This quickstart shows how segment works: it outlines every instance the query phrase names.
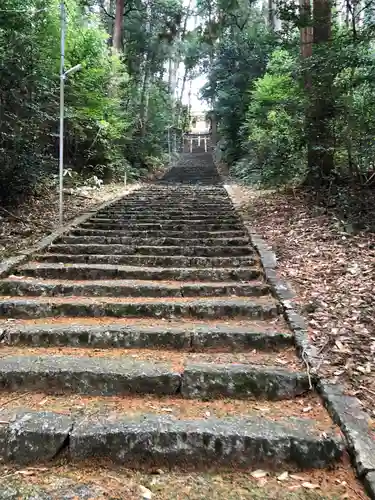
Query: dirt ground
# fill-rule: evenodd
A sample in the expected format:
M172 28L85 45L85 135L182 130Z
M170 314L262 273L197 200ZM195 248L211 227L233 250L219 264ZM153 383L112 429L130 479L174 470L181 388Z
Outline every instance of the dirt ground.
M15 209L6 209L0 206L0 261L20 250L28 247L57 228L59 219L59 200L58 193L54 190L47 191L26 201ZM132 184L125 188L123 184L110 184L102 186L100 189L88 191L83 194L64 194L64 221L68 221L104 202L138 188L141 184Z
M208 499L217 500L365 500L366 496L361 487L355 479L351 467L341 467L331 471L316 471L296 472L285 470L274 472L267 472L260 469L249 472L222 471L218 472L197 472L180 470L170 471L159 469L145 473L140 471L136 472L114 464L89 462L80 464L80 467L65 464L62 460L54 465L15 469L0 467L0 491L4 498L15 498L45 500L57 499L124 500L204 500ZM10 495L19 494L19 497Z

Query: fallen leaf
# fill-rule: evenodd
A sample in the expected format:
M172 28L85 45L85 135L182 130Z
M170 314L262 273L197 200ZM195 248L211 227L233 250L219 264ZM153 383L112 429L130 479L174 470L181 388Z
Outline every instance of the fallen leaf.
M290 478L294 480L303 481L307 480L306 479L305 477L300 476L296 474L290 474Z
M149 500L152 498L153 494L150 490L142 485L139 485L139 487L141 495L142 500Z
M302 485L304 488L309 489L318 489L320 486L318 484L307 482L303 482Z
M263 478L267 476L269 472L259 469L252 472L251 471L251 476L257 479Z
M278 476L277 475L277 480L279 481L283 481L288 480L289 476L289 473L286 471L284 472Z

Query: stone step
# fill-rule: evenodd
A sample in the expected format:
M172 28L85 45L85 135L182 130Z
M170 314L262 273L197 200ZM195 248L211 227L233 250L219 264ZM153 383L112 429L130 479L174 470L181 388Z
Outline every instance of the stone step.
M79 228L75 229L72 229L69 234L77 236L109 236L120 237L122 236L135 238L138 237L175 238L204 239L202 238L212 239L217 238L221 239L232 238L248 238L248 234L244 230L224 231L212 231L180 230L176 231L160 230L109 230L98 229Z
M270 400L278 400L294 398L309 391L309 379L307 373L290 371L276 367L263 367L258 365L240 364L228 364L200 363L198 364L187 364L183 372L183 378L181 386L182 397L189 398L209 399L222 397L235 398L260 398Z
M233 215L238 216L234 209L229 207L224 209L214 207L210 210L187 210L182 208L180 209L167 209L162 207L156 208L150 208L146 206L142 208L116 209L109 209L97 212L97 216L102 217L120 217L124 216L135 217L139 216L152 217L166 216L168 217L182 219L197 219L204 218L208 216L215 217L223 217L225 218L229 215Z
M173 282L149 282L140 280L132 281L109 280L89 281L80 282L70 281L61 282L57 280L44 281L20 278L0 280L0 293L4 295L27 296L94 296L125 297L187 297L210 296L262 296L270 293L270 287L262 282L235 283Z
M114 265L118 264L122 264L130 266L174 267L183 268L193 267L202 268L213 268L222 267L227 268L230 266L234 269L241 267L246 267L256 265L258 261L256 257L245 256L233 257L200 257L178 256L160 256L138 255L118 255L80 254L74 255L45 253L47 254L38 254L34 256L37 261L48 263L77 263L110 264Z
M238 417L195 419L176 419L170 416L148 414L127 417L117 413L108 421L108 417L72 416L46 411L24 411L14 411L8 422L1 426L3 445L0 452L1 461L22 464L45 463L55 458L62 449L66 449L66 460L72 460L75 466L72 477L76 477L79 461L91 459L98 460L103 459L129 467L139 468L139 463L147 467L204 466L254 468L276 467L306 469L332 467L344 458L345 446L335 427L321 432L313 420L293 418L278 419L254 417Z
M269 465L292 464L301 468L314 467L322 468L333 464L343 456L343 444L340 438L331 434L322 436L314 427L313 420L309 426L294 419L280 422L264 419L243 419L239 418L192 420L176 420L171 417L145 415L140 418L126 418L110 423L104 419L94 422L86 420L75 425L70 437L70 455L75 461L91 458L108 458L114 462L128 465L132 462L139 463L148 460L155 465L169 463L170 465L203 464L240 465L244 467L259 466L265 463Z
M125 356L108 358L98 357L79 357L59 355L60 356L12 356L0 358L0 389L15 391L19 390L42 391L48 393L65 394L74 393L111 396L111 395L146 394L173 395L180 391L181 381L181 375L172 371L170 367L160 363L140 361Z
M91 243L79 244L74 245L62 244L53 244L48 249L49 253L53 253L75 255L93 254L106 255L127 255L131 256L138 255L151 256L155 257L160 256L174 256L211 257L233 257L254 255L253 250L248 246L236 246L232 247L222 246L194 246L190 245L180 246L142 246L114 244L89 244Z
M211 248L209 247L226 246L231 250L233 248L250 245L250 242L248 238L213 238L209 239L205 238L197 239L164 237L145 237L141 238L125 236L124 237L108 236L89 236L66 236L60 237L56 242L60 244L75 245L101 244L116 245L152 246L174 246L183 247L192 246Z
M3 298L0 302L0 317L11 318L41 318L58 316L77 317L143 317L169 318L188 317L201 319L230 318L242 317L247 318L276 318L281 312L281 306L276 303L269 297L255 298L234 298L230 297L220 298L159 298L129 298L118 300L111 298L96 298L40 297L36 298L28 297L27 299L21 298Z
M105 210L97 213L119 213L136 214L144 212L152 213L153 212L163 214L161 213L189 214L195 215L200 214L204 215L211 214L217 214L226 215L237 214L232 204L228 202L222 203L200 203L198 199L188 202L167 202L162 200L148 201L150 202L130 203L110 207ZM181 194L182 198L185 195Z
M244 231L242 223L233 223L229 224L219 223L211 223L191 221L186 221L182 223L175 221L170 221L149 223L131 222L132 221L118 223L112 222L106 222L94 221L92 218L91 222L82 223L80 227L90 229L104 229L113 230L115 229L137 231L145 230L156 231L160 230L162 231L170 228L174 231L192 230L194 231L201 230L210 232L211 231Z
M226 225L231 224L241 224L241 221L239 217L228 216L223 218L212 215L208 215L204 216L200 219L195 219L183 216L183 214L177 218L171 218L162 214L158 216L155 214L148 216L139 215L135 217L125 215L118 218L111 218L105 217L95 214L95 216L89 219L88 222L94 223L123 224L166 224L170 225L174 224L181 225L191 225L196 224L200 225L205 224L222 224Z
M146 213L142 212L131 214L127 212L98 213L95 214L95 220L102 222L110 221L113 222L132 221L139 222L153 222L176 221L176 223L190 221L213 223L223 222L224 223L236 223L240 222L239 216L235 215L223 214L221 215L215 212L198 214L193 215L182 211L180 213L171 215L170 213L151 211Z
M178 371L167 365L156 360L136 359L130 356L114 356L110 357L96 356L48 355L38 355L3 356L0 360L0 390L17 391L23 390L56 394L69 394L74 393L105 396L121 396L129 394L147 394L170 395L179 394L186 399L215 399L225 397L240 399L255 399L278 400L291 399L309 392L309 378L305 372L291 371L277 367L246 364L220 364L208 363L192 364L188 363Z
M23 266L18 269L18 274L25 276L54 279L85 280L128 279L146 280L153 281L157 280L194 281L226 282L233 281L248 281L259 278L262 274L259 268L252 267L230 268L213 269L209 268L168 268L146 267L138 267L104 264L83 264L43 263L32 262Z
M68 323L56 320L50 324L45 324L26 321L8 324L3 333L3 340L6 345L20 345L40 347L52 347L57 346L91 348L102 349L113 348L186 349L196 352L212 349L218 350L247 351L255 349L265 351L277 351L294 345L294 336L276 325L248 321L245 326L232 321L220 322L216 320L213 324L193 321L166 322L153 319L148 325L143 319L125 320L118 320L101 318L99 323L94 319L85 321L85 324L73 324L70 318Z

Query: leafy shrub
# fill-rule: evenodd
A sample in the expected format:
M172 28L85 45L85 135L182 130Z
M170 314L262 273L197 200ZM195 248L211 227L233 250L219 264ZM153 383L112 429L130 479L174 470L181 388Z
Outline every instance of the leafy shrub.
M247 152L246 157L251 159L247 166L242 162L236 165L233 172L245 180L254 176L247 174L246 169L249 168L249 173L258 170L262 182L266 184L274 184L286 182L301 177L304 171L304 157L306 152L304 146L304 130L303 97L298 83L292 75L293 59L288 53L282 50L277 50L272 55L265 74L254 83L254 90L250 90L251 100L246 115L246 126L247 136L244 142L244 148Z

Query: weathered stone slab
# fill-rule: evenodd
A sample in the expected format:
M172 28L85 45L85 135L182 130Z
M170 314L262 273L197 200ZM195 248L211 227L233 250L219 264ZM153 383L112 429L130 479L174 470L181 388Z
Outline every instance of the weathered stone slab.
M294 341L291 334L272 332L251 332L248 327L225 326L221 327L202 326L198 327L187 323L179 327L159 326L144 326L140 325L128 326L110 325L98 327L83 325L58 325L55 321L53 325L11 325L4 331L4 342L8 345L24 345L40 347L59 346L104 348L163 348L184 349L193 348L198 351L208 348L230 348L236 351L253 349L270 350L276 350L292 346Z
M40 487L36 485L31 484L25 481L13 478L2 480L0 483L0 496L1 500L52 500L51 495L49 494Z
M176 221L169 221L171 222L151 223L112 223L90 222L83 223L80 227L91 229L101 229L116 230L114 229L125 230L127 229L132 230L165 230L170 228L174 230L188 230L190 229L196 231L199 229L205 231L224 231L243 230L243 226L240 224L229 224L219 223L213 224L202 222L180 223L176 223Z
M106 218L97 214L87 222L93 223L106 224L144 224L169 224L174 222L179 225L184 224L190 225L196 222L198 225L205 224L234 224L236 225L240 223L239 217L228 215L224 216L219 216L215 214L207 214L199 219L195 217L185 217L183 213L178 217L171 217L165 214L161 214L153 213L152 215L146 216L139 214L136 217L134 216L125 215L115 216L111 218Z
M197 349L229 347L234 350L245 350L252 349L271 350L280 349L294 345L294 337L290 334L274 332L251 332L250 327L238 327L234 328L228 327L219 327L211 328L199 327L194 330L192 340L192 346Z
M191 332L183 328L128 326L109 325L100 327L88 326L54 325L13 326L5 331L4 343L11 345L25 345L41 347L56 346L86 347L99 348L159 348L188 349L191 344Z
M24 389L52 393L76 393L107 396L134 393L175 394L180 386L180 375L171 371L166 365L139 361L125 357L114 358L59 356L12 356L0 359L0 388L10 390Z
M3 295L24 296L75 296L120 297L181 297L181 286L172 284L166 285L160 285L157 283L144 283L128 281L110 280L90 281L86 283L80 283L63 281L60 283L53 283L43 282L36 280L9 279L0 281L0 291ZM199 289L196 295L199 295Z
M71 264L55 263L51 264L42 262L44 263L23 265L18 272L25 276L32 276L41 278L78 280L83 279L98 280L111 279L115 278L120 279L159 280L175 280L179 281L190 280L220 281L243 280L249 280L258 278L262 273L259 269L252 267L226 268L217 269L191 268L173 268L143 267L121 266L105 264Z
M168 302L161 299L147 300L143 302L139 300L135 301L107 302L103 300L97 302L62 300L64 299L45 301L21 299L0 300L0 317L23 318L36 318L58 316L82 317L86 316L97 317L154 317L163 318L190 317L206 319L229 318L240 316L251 318L269 318L276 317L279 313L278 305L272 302L266 303L259 303L245 299L209 299L205 300L195 299L188 300L178 299Z
M142 238L146 237L159 238L192 238L196 239L209 238L219 238L223 239L228 238L245 238L249 235L243 230L215 231L203 231L187 229L181 230L175 230L173 229L167 230L116 230L94 229L80 228L82 227L72 229L69 234L77 236L94 236L117 237L121 237Z
M95 244L87 242L83 244L55 244L49 247L48 251L52 253L74 255L94 254L95 255L127 255L131 256L135 254L142 256L168 256L213 257L237 257L254 255L250 247L244 246L226 247L228 246L201 246L197 245L193 246L187 242L184 246L175 246L161 245L157 246L143 245L136 245L133 243L129 245L117 244Z
M43 282L39 280L6 279L0 281L0 293L7 296L75 296L122 297L161 297L236 296L262 296L269 292L268 286L260 282L238 284L232 283L223 283L209 284L203 282L199 283L173 284L146 283L128 280L104 280L90 281L86 283L68 282L55 283Z
M41 461L45 461L53 459L67 443L68 438L73 425L72 419L68 416L50 412L21 411L15 414L3 431L5 439L3 450L3 457L6 461L10 461L22 464L26 464Z
M375 471L366 474L363 480L364 486L366 491L368 495L371 500L375 500Z
M35 258L40 262L60 263L62 262L67 264L74 263L113 264L111 265L123 264L129 266L141 266L174 267L180 268L189 267L205 268L222 267L243 267L256 265L257 261L255 257L248 256L242 257L200 257L178 256L163 256L141 255L115 255L107 254L103 255L97 254L77 254L73 255L65 254L55 254L47 253L35 255Z
M141 246L159 246L163 245L172 246L180 246L184 247L188 246L193 247L198 246L211 247L216 246L239 247L249 245L249 240L246 238L230 238L226 239L222 238L198 238L156 237L140 237L92 235L78 235L76 236L66 236L59 238L58 243L72 245L81 244L115 244Z
M345 436L348 442L349 450L354 461L359 476L363 476L370 472L375 471L375 433L372 431L370 417L363 411L358 399L354 397L345 395L343 387L330 384L323 381L318 385L327 408L335 423L339 425Z
M309 385L307 374L299 372L292 372L279 368L242 364L224 364L202 363L200 364L187 364L184 371L181 390L183 396L189 398L213 398L221 396L225 397L246 398L253 397L274 400L293 398L308 391Z
M314 430L314 424L310 425L294 418L282 423L261 419L229 418L225 419L177 420L170 418L145 415L135 419L125 419L114 422L103 420L77 423L70 437L70 453L73 460L104 457L125 465L149 462L154 464L167 462L171 465L184 464L198 465L204 463L220 465L258 466L262 464L273 465L281 465L292 464L301 468L322 468L334 463L342 456L342 443L333 437L324 437Z

